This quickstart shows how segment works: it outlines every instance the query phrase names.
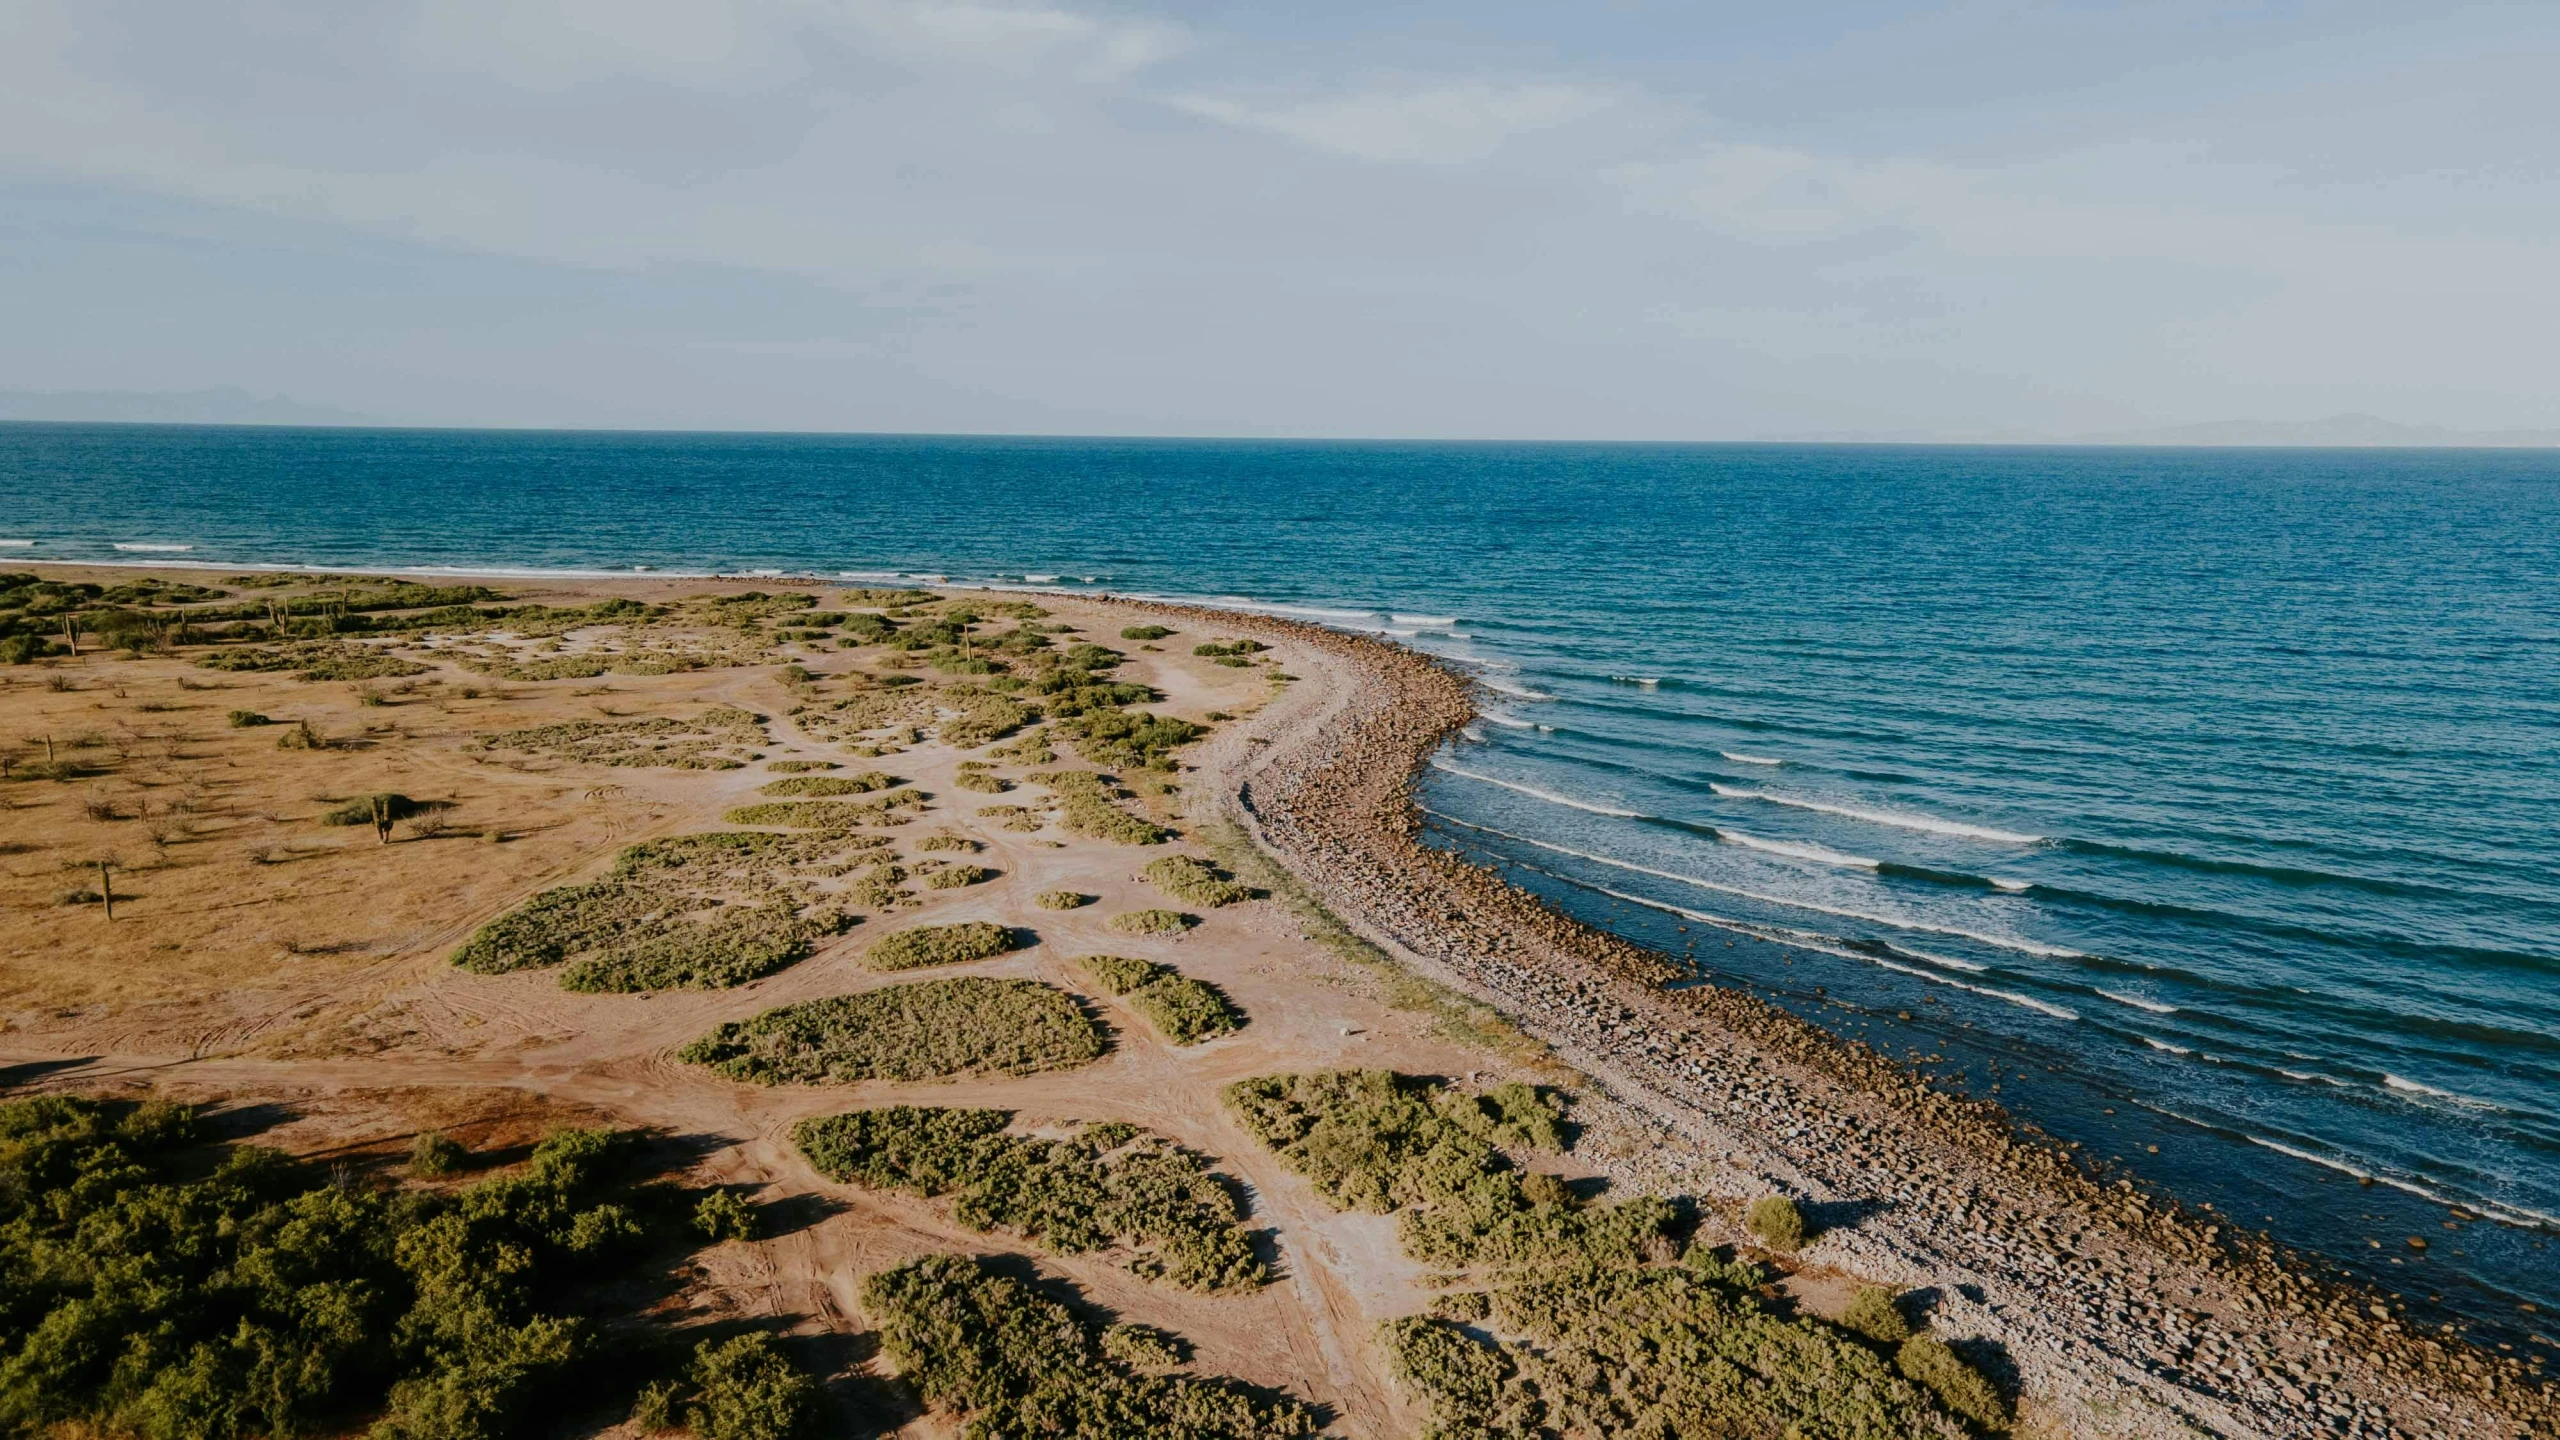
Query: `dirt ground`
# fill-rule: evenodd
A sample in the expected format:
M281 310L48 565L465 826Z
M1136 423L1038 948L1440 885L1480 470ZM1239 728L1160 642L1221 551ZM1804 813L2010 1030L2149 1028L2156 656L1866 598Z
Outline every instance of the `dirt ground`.
M786 717L853 662L831 648L783 645L758 664L645 676L495 681L444 651L402 646L428 673L356 683L206 670L180 657L66 659L0 670L0 742L16 760L71 760L77 775L0 781L0 1065L0 1078L91 1090L147 1090L207 1103L260 1142L354 1166L384 1166L427 1128L501 1159L556 1123L609 1121L688 1138L704 1180L743 1184L809 1222L712 1255L687 1301L697 1313L779 1317L806 1331L861 1332L860 1280L915 1253L1023 1249L956 1225L945 1206L825 1182L788 1145L797 1118L889 1102L1002 1106L1031 1119L1124 1119L1176 1136L1236 1181L1275 1254L1278 1280L1251 1296L1204 1297L1143 1281L1102 1254L1036 1260L1116 1316L1177 1330L1197 1346L1197 1369L1275 1387L1320 1406L1340 1435L1393 1435L1417 1430L1368 1340L1379 1321L1420 1309L1430 1293L1384 1217L1333 1213L1229 1121L1217 1092L1246 1075L1350 1065L1494 1080L1531 1074L1531 1052L1460 1042L1410 987L1311 940L1301 914L1273 898L1208 911L1169 900L1136 873L1163 853L1197 853L1220 786L1188 759L1171 792L1129 802L1186 833L1168 846L1120 846L1048 826L1026 835L976 811L1046 799L1021 762L997 766L1018 788L990 796L954 784L964 753L928 739L873 758L811 737ZM948 892L918 888L914 908L870 916L805 960L738 989L617 995L565 992L553 970L471 975L448 961L472 930L542 889L599 874L623 845L709 829L791 760L886 770L933 797L892 839L904 854L929 833L967 837L994 879ZM1030 931L1038 943L992 960L928 973L1037 977L1087 997L1112 1031L1104 1060L1056 1075L946 1083L754 1087L675 1062L672 1051L718 1024L786 1003L920 978L865 969L859 951L895 927L982 919ZM1251 729L1312 703L1284 645L1240 669L1193 656L1191 632L1143 650L1119 631L1146 619L1101 602L1041 596L1048 618L1129 655L1118 674L1164 693L1154 712ZM766 716L757 761L728 771L606 766L474 747L489 732L578 721L693 716L720 704ZM1251 1019L1241 1033L1178 1049L1067 963L1091 952L1145 956L1222 987ZM442 806L380 841L372 824L323 825L330 808L384 790ZM1106 928L1108 916L1158 905L1198 912L1204 923L1177 937L1133 937ZM514 597L566 605L618 593L656 599L711 585L549 586ZM877 1433L948 1434L938 1417L874 1414ZM1046 911L1033 897L1060 888L1098 897L1080 910ZM96 897L101 859L116 897L112 921ZM306 722L326 748L280 746ZM279 722L235 729L235 709Z

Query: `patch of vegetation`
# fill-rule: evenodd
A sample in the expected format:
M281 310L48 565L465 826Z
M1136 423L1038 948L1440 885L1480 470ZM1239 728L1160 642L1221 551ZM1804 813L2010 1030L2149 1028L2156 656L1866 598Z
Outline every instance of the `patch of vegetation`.
M841 592L837 597L838 603L850 608L869 609L889 609L930 603L936 598L933 592L915 589L858 588ZM849 622L859 617L847 617Z
M903 782L880 771L866 771L849 776L801 775L770 782L758 788L758 794L774 796L819 797L870 793L892 788Z
M974 853L983 847L976 841L957 834L943 833L926 837L916 843L916 849L921 852L947 852Z
M1808 1238L1807 1224L1801 1208L1791 1198L1781 1195L1771 1195L1755 1200L1747 1207L1744 1218L1746 1229L1772 1251L1791 1252L1801 1247Z
M275 723L270 717L258 712L242 709L229 711L227 722L231 728L252 728L265 726Z
M1185 855L1169 855L1148 863L1141 873L1145 879L1179 900L1209 908L1218 908L1254 898L1254 892L1234 881L1209 862Z
M219 650L195 661L203 668L229 672L294 672L301 681L354 681L424 674L430 667L363 645L332 641L306 641L277 646Z
M1182 1337L1153 1326L1125 1322L1110 1325L1102 1333L1100 1343L1103 1354L1110 1359L1142 1373L1158 1373L1183 1368L1191 1360L1192 1348Z
M991 688L972 685L950 685L938 697L942 704L959 712L941 722L939 733L944 743L958 749L973 749L1006 737L1040 716L1040 707L1026 704Z
M1114 708L1100 709L1059 719L1057 729L1075 741L1080 754L1093 763L1137 768L1172 769L1171 751L1208 733L1205 727L1179 718Z
M1045 819L1041 812L1032 808L1020 806L994 806L980 808L976 813L982 818L996 820L1007 831L1019 833L1034 833L1044 827Z
M989 749L986 753L999 760L1028 765L1043 765L1055 763L1057 756L1046 744L1046 731L1042 729L1029 732L1019 737L1011 743Z
M1112 930L1127 935L1165 935L1182 933L1200 923L1197 917L1171 910L1152 908L1113 915L1107 923Z
M993 878L998 873L981 865L949 865L927 873L925 884L932 889L955 889L981 883Z
M462 1145L440 1132L428 1131L418 1134L412 1146L408 1167L410 1174L420 1178L440 1177L455 1171L468 1157L468 1152Z
M419 801L398 792L380 792L350 800L323 813L319 820L324 826L343 827L373 824L385 816L392 821L406 820L440 807L434 802Z
M1150 1440L1171 1435L1194 1440L1287 1440L1313 1432L1313 1415L1293 1399L1262 1396L1228 1379L1142 1373L1103 1352L1098 1327L1011 1277L996 1274L968 1256L924 1256L867 1278L862 1291L863 1308L879 1321L882 1349L931 1407L965 1417L970 1440Z
M778 1008L748 1020L729 1022L679 1051L679 1058L739 1080L767 1084L936 1079L965 1073L1027 1074L1088 1063L1105 1052L1101 1033L1072 997L1052 986L1028 980L961 977L910 983Z
M1840 1317L1841 1326L1881 1344L1898 1345L1912 1336L1913 1330L1897 1304L1893 1292L1883 1287L1864 1284L1857 1289Z
M828 771L841 768L838 762L824 760L789 759L768 761L765 767L768 771L781 774L795 774L819 771Z
M133 1434L152 1440L347 1433L372 1414L380 1440L463 1440L549 1429L579 1367L603 1359L611 1334L575 1310L633 1268L657 1204L628 1182L624 1141L607 1131L561 1131L543 1142L523 1169L456 1189L367 1189L253 1146L206 1150L207 1138L186 1109L45 1096L0 1104L0 1325L0 1432Z
M1226 657L1241 657L1263 652L1270 648L1267 644L1247 638L1210 642L1196 645L1193 651L1194 656L1211 658Z
M695 1207L693 1219L695 1230L712 1242L751 1241L760 1238L761 1226L757 1210L733 1190L721 1189L705 1194Z
M482 735L474 744L482 751L516 750L574 762L613 766L724 770L740 768L754 757L750 750L765 740L761 717L735 707L716 706L689 720L660 717L623 721L579 721Z
M921 791L902 789L875 800L862 802L828 801L768 802L729 810L723 817L726 822L739 825L778 826L806 830L845 830L860 825L898 825L907 823L913 812L926 808L929 798Z
M755 1331L724 1341L702 1340L680 1381L655 1382L644 1389L631 1417L645 1433L682 1428L703 1440L794 1440L815 1433L823 1414L823 1397L817 1382L791 1362L771 1335Z
M1916 1333L1904 1341L1896 1352L1895 1365L1902 1375L1933 1392L1948 1408L1989 1430L2006 1430L2015 1419L2006 1400L1985 1376L1934 1335Z
M1067 770L1042 772L1031 778L1058 796L1064 827L1071 833L1133 845L1160 844L1171 837L1171 832L1123 809L1115 802L1124 794L1109 777L1092 771Z
M1039 893L1035 902L1040 908L1051 910L1068 910L1080 908L1093 903L1098 897L1067 890L1054 890Z
M978 921L944 926L924 926L888 934L866 951L865 960L874 969L893 971L990 959L1018 948L1017 936L1009 928L989 922Z
M991 767L982 762L961 762L954 783L958 788L976 793L1001 794L1013 788L1013 782L992 772Z
M1143 1275L1199 1292L1224 1293L1253 1289L1271 1278L1243 1228L1235 1197L1200 1157L1162 1136L1120 1123L1083 1124L1064 1140L1005 1134L1013 1118L1005 1111L896 1106L799 1121L793 1142L817 1169L832 1179L931 1197L952 1196L954 1217L973 1231L1007 1233L1063 1255L1112 1249L1120 1263Z
M594 993L627 993L674 988L732 988L789 966L811 954L818 942L850 927L856 919L832 908L805 913L785 900L765 905L726 907L705 923L673 925L569 965L559 980L565 990Z
M1075 962L1099 989L1129 1000L1172 1044L1189 1045L1236 1031L1245 1024L1245 1016L1217 987L1185 976L1172 967L1132 957L1087 956Z
M1168 637L1176 632L1162 625L1148 624L1123 628L1120 632L1120 637L1125 640L1142 642L1159 640Z

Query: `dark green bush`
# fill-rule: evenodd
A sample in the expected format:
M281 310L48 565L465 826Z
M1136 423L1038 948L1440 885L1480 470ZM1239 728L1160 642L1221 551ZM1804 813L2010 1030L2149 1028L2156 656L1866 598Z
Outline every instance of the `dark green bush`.
M1197 917L1165 909L1144 909L1113 915L1107 923L1112 930L1128 935L1158 935L1179 934L1198 925Z
M699 1343L681 1380L655 1382L644 1388L631 1418L647 1433L683 1427L702 1440L791 1440L814 1433L822 1414L822 1394L816 1382L792 1362L771 1335L755 1331L723 1342L706 1340Z
M231 728L251 728L265 726L274 723L270 717L258 712L242 709L229 711L227 722Z
M1270 648L1267 644L1251 639L1233 639L1228 641L1204 643L1195 646L1193 653L1199 657L1240 657L1262 652Z
M1116 801L1123 794L1109 778L1094 771L1048 771L1032 776L1033 781L1052 791L1059 799L1063 825L1070 833L1109 840L1119 844L1154 845L1171 838L1171 832L1120 808Z
M1243 1228L1233 1196L1202 1159L1166 1138L1122 1124L1090 1124L1063 1141L1005 1134L1006 1112L897 1106L801 1121L793 1130L795 1144L820 1172L838 1180L932 1197L953 1196L955 1219L974 1230L1008 1232L1060 1254L1114 1249L1134 1271L1192 1290L1217 1293L1254 1288L1270 1277Z
M1057 910L1067 910L1081 908L1094 902L1096 897L1069 890L1057 890L1039 893L1035 901L1042 909Z
M1841 1315L1840 1322L1844 1327L1879 1343L1897 1345L1911 1337L1913 1330L1896 1303L1893 1293L1884 1287L1867 1285L1858 1288Z
M1218 988L1184 976L1171 967L1146 960L1114 956L1086 956L1075 962L1100 989L1128 999L1172 1044L1188 1045L1241 1029L1246 1018Z
M968 922L956 925L919 927L886 935L866 952L865 961L874 969L893 971L989 959L1017 948L1015 933L1008 928L988 922Z
M1791 1252L1801 1247L1808 1238L1807 1224L1800 1208L1790 1197L1773 1195L1754 1200L1745 1211L1745 1225L1754 1237L1774 1251Z
M868 793L892 788L903 782L882 772L867 771L850 776L800 775L770 782L760 787L756 793L773 796L821 797Z
M1168 855L1149 863L1141 872L1144 878L1177 899L1209 908L1217 908L1254 898L1254 891L1237 883L1209 862L1185 855Z
M1285 1440L1312 1432L1312 1415L1287 1397L1264 1398L1225 1378L1138 1373L1104 1353L1095 1327L1011 1277L997 1275L966 1256L924 1256L867 1278L862 1293L863 1307L879 1320L882 1349L929 1405L967 1417L966 1435L975 1440Z
M1895 1357L1895 1365L1905 1377L1928 1388L1950 1409L1991 1430L2006 1430L2014 1419L2008 1402L1991 1382L1937 1337L1923 1333L1912 1335L1902 1343Z
M935 1079L970 1072L1023 1074L1084 1064L1105 1051L1099 1030L1073 999L1053 986L1028 980L963 977L913 983L782 1007L745 1021L727 1022L677 1053L680 1060L709 1067L732 1078L766 1084Z
M1119 635L1123 640L1137 641L1151 641L1163 639L1176 632L1162 625L1149 624L1122 628Z
M413 1143L408 1167L412 1175L429 1178L445 1175L457 1169L467 1158L468 1152L462 1145L440 1132L428 1131L418 1135Z
M698 1202L693 1215L695 1229L711 1241L752 1241L760 1238L761 1228L756 1209L733 1190L721 1189L708 1193Z

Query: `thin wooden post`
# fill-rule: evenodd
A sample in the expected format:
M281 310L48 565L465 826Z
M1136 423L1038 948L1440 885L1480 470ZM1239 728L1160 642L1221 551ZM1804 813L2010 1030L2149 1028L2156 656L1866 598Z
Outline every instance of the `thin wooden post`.
M98 866L100 877L101 895L107 921L111 923L114 919L114 896L109 862L100 859Z

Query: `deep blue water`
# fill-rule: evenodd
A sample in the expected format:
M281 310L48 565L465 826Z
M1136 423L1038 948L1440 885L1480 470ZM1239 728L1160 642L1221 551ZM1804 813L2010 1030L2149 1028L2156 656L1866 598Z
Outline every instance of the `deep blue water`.
M1388 632L1478 671L1492 703L1425 788L1437 833L1579 912L1902 1055L1942 1054L1941 1073L2135 1173L2533 1344L2560 1285L2560 611L2560 455L2519 453L1332 444L270 430L0 425L0 536L11 559L918 575L1249 601Z

